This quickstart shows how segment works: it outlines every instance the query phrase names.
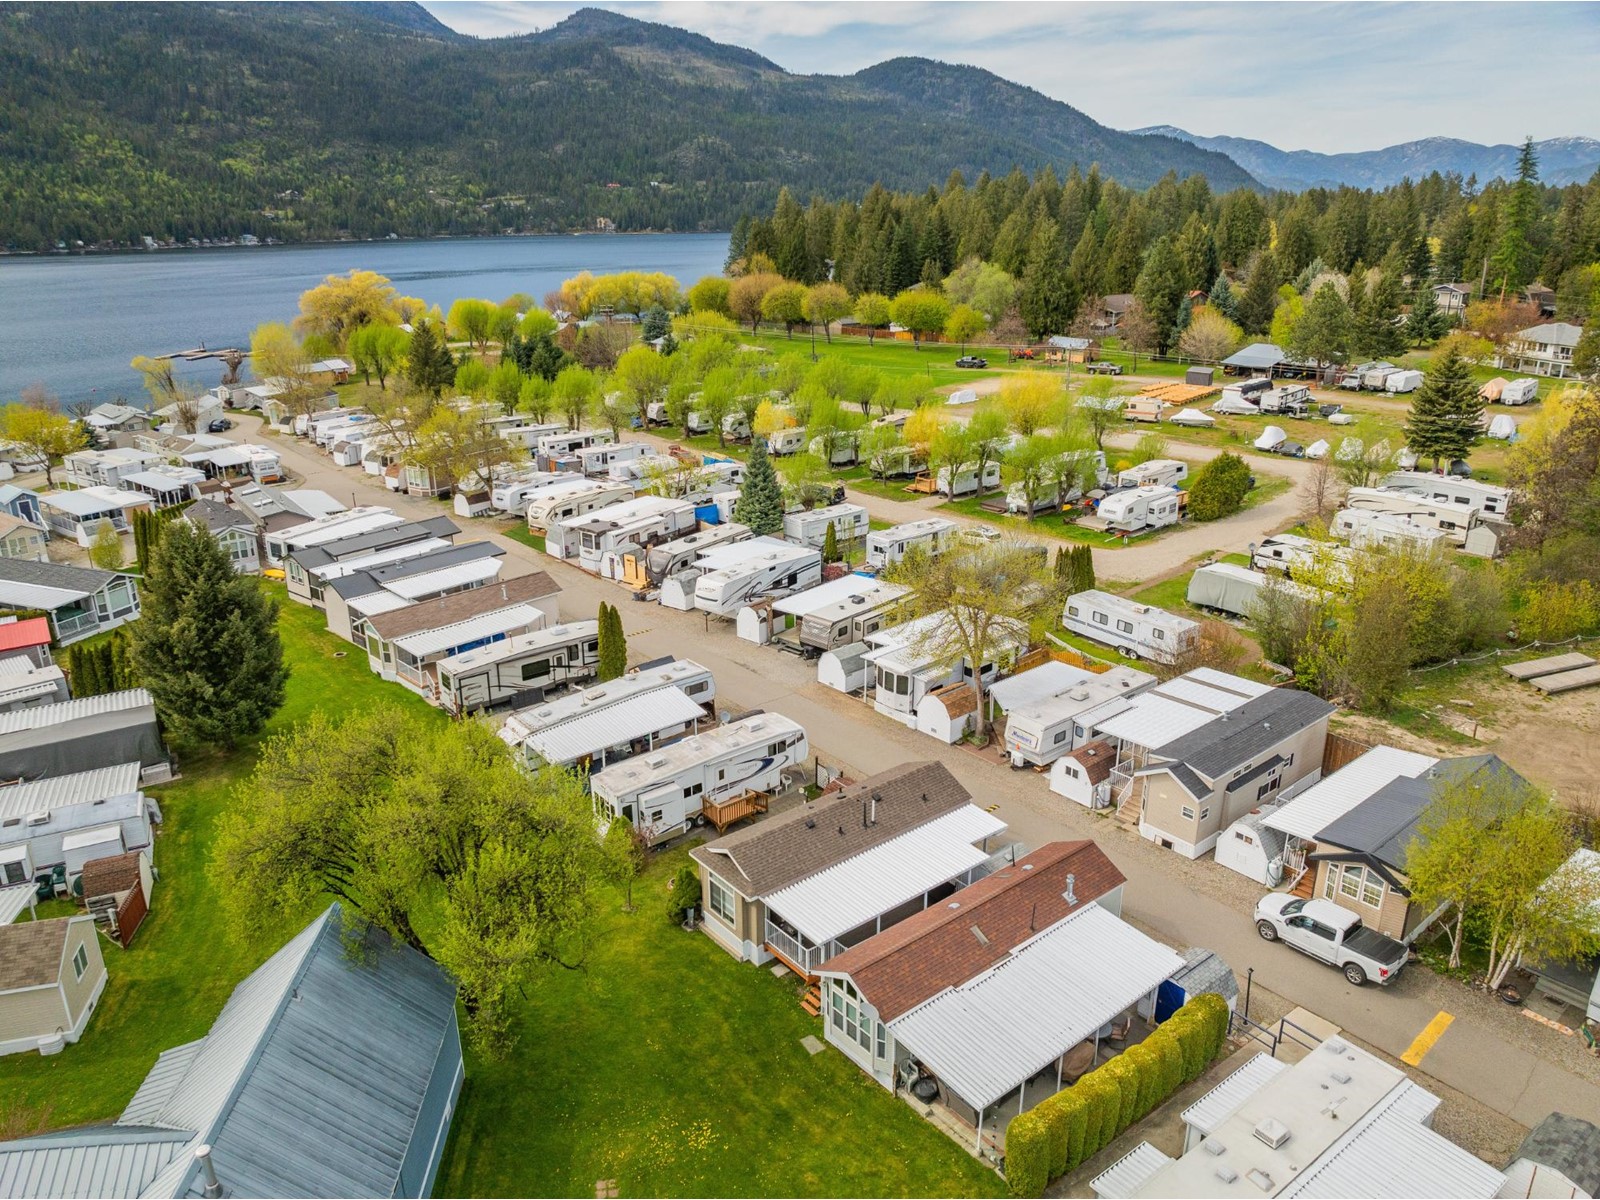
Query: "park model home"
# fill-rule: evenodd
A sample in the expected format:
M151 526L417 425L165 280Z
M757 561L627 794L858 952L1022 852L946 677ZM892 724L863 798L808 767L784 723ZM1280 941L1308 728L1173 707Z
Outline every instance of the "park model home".
M810 754L804 730L798 724L778 714L754 713L598 772L590 780L597 818L603 822L620 819L630 822L652 842L664 841L706 820L720 828L767 809L771 795L785 788L785 772L804 764Z
M201 498L185 509L181 518L197 528L204 529L210 533L228 556L236 572L254 574L260 570L259 546L254 524L249 515L220 502Z
M128 574L45 562L0 558L0 606L23 611L41 610L47 613L57 645L66 645L109 630L137 618L141 612L136 580Z
M351 1197L423 1197L431 1195L463 1079L454 982L431 959L370 929L360 933L345 929L335 904L236 987L207 1035L161 1053L117 1121L0 1143L0 1176L9 1195L20 1197L346 1196Z
M498 733L530 771L548 766L571 767L586 774L657 748L715 724L711 708L716 691L711 672L689 660L666 660L640 665L624 677L512 713Z
M140 792L140 764L132 762L0 787L0 886L14 886L55 870L63 881L81 873L85 864L93 859L134 851L150 851L153 846L153 827L162 817L156 802Z
M283 556L289 598L316 607L324 607L324 589L329 581L368 567L398 562L450 545L460 529L447 517L439 516L418 523L397 518L393 521L375 521L368 528L366 520L330 524L321 531L302 534L296 540L301 543ZM393 516L387 509L377 511Z
M85 915L44 920L35 920L0 926L0 1056L36 1050L42 1053L57 1053L65 1043L78 1042L108 980L93 919ZM4 1169L5 1143L0 1143L0 1181L12 1178ZM4 1189L10 1195L19 1194L9 1182Z
M39 496L40 510L47 526L56 535L76 541L81 546L88 548L103 525L109 525L114 532L124 533L130 530L133 510L151 510L155 503L145 493L102 486L92 486L73 491L46 492Z
M269 531L265 540L268 563L281 566L294 552L352 537L376 529L406 524L405 518L383 506L360 506L290 523Z
M506 550L492 543L475 542L458 545L444 545L399 561L359 569L326 581L322 592L328 631L348 640L355 640L354 622L377 611L390 610L408 604L489 585L498 579ZM377 604L377 608L362 606L363 601Z
M865 508L855 504L842 503L786 515L784 519L784 537L801 545L819 549L824 548L828 528L833 528L838 545L844 547L867 535L869 522Z
M744 609L738 614L738 636L758 644L766 642L812 657L839 646L856 643L890 622L911 590L901 585L885 583L853 573L768 604Z
M945 612L928 614L867 635L864 640L869 649L862 657L869 669L875 710L912 728L924 728L924 699L939 689L966 690L969 694L975 674L990 682L1026 648L1028 632L1018 621L1004 619L997 622L990 638L990 661L973 665L963 653L952 622ZM940 713L927 712L927 733L942 725L946 731L959 717L940 704ZM976 696L962 701L968 715L975 710Z
M943 900L1012 859L1011 847L1000 844L1006 824L972 804L970 795L941 763L904 764L692 850L701 877L705 932L738 958L760 964L776 957L798 973L811 979L830 958Z
M1198 622L1103 591L1091 590L1070 595L1064 609L1062 623L1068 630L1114 648L1125 657L1144 658L1171 664L1191 648L1199 637Z
M32 522L0 511L0 557L44 562L49 560L47 547L48 537L45 531Z
M538 701L545 695L594 678L599 664L598 621L588 620L555 625L534 632L518 635L438 660L436 666L439 703L456 716L509 703Z
M1134 1012L1153 1023L1157 989L1185 966L1182 957L1120 920L1124 877L1093 842L1053 842L822 965L825 1037L887 1089L903 1088L943 1116L942 1125L963 1130L965 1143L986 1157L999 1158L1008 1121L1091 1070L1100 1056L1102 1029L1129 1029Z

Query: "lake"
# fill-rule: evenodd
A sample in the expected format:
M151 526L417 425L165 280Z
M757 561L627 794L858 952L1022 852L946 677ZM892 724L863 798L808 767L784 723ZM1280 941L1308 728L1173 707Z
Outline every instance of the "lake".
M246 348L251 330L264 321L293 319L300 294L331 274L366 268L387 276L401 293L447 309L456 298L479 297L495 301L520 291L538 298L584 269L599 274L630 270L670 273L686 287L704 275L721 273L729 242L727 234L643 234L461 239L219 249L37 258L0 258L0 402L9 402L28 384L40 383L64 400L127 398L140 405L144 399L138 378L128 365L135 355L167 353L197 346ZM221 365L209 362L179 365L180 374L207 388L221 379Z

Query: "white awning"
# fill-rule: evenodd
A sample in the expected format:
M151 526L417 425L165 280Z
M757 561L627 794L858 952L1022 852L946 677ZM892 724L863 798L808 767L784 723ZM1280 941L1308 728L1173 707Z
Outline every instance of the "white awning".
M389 592L407 599L416 599L480 584L496 577L504 566L500 557L486 557L391 581L383 585Z
M663 686L573 718L529 735L523 744L547 763L561 764L574 762L607 748L689 724L705 716L704 710L675 685Z
M543 624L544 612L531 604L517 602L499 610L433 629L424 630L395 639L393 645L419 659L444 651L449 651L501 635L525 631Z
M853 596L870 597L886 603L909 593L910 589L905 586L881 582L866 576L851 574L773 602L773 611L799 617L803 617L833 604L843 604Z
M1099 1200L1122 1200L1136 1196L1138 1192L1154 1175L1173 1161L1170 1157L1146 1142L1140 1142L1136 1147L1094 1178L1089 1186Z
M1197 729L1216 719L1217 713L1203 710L1157 694L1145 693L1132 699L1125 710L1098 725L1099 734L1134 745L1150 747L1164 745Z
M122 832L120 825L104 825L64 836L61 843L63 851L68 851L107 844L115 841L120 847Z
M893 1036L946 1085L976 1108L992 1104L1149 994L1185 964L1179 955L1096 905L1088 905L1016 949L1010 957L959 987L948 989L889 1023Z
M974 843L1004 831L1005 822L969 804L831 867L766 897L766 907L820 946L984 862L992 852L975 847Z
M1306 841L1314 840L1323 830L1391 782L1400 777L1415 778L1436 764L1438 759L1410 751L1387 746L1376 746L1261 818L1263 826Z
M15 921L20 914L28 909L36 893L36 886L32 882L0 890L0 926L8 925Z
M1258 1053L1182 1113L1182 1121L1206 1136L1213 1133L1263 1086L1281 1072L1289 1069L1289 1064L1264 1053Z

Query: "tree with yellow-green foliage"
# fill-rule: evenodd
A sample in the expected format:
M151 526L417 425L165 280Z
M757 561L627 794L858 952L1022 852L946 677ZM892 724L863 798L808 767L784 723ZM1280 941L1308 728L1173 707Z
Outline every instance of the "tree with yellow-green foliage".
M803 307L805 319L813 325L821 326L826 340L831 343L831 324L850 313L852 306L848 292L839 284L829 281L816 284L807 290Z
M1030 437L1059 418L1065 394L1058 378L1041 371L1025 371L1005 378L1000 389L998 402L1012 429L1024 437Z
M729 299L732 281L722 276L706 276L699 280L688 290L687 297L692 313L714 313L725 317L730 316Z
M327 276L322 283L304 292L299 301L300 313L294 323L302 336L323 335L338 347L345 347L351 334L357 329L369 324L397 324L419 315L423 308L421 301L399 296L386 277L370 270L351 270L348 274Z

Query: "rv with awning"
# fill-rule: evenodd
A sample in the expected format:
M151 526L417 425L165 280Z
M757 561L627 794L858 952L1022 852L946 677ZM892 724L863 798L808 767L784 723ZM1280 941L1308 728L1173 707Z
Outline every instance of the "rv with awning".
M521 700L528 702L594 678L599 662L598 622L591 620L559 624L453 655L436 662L440 705L456 716Z
M690 502L654 496L644 496L608 506L599 511L562 524L552 524L546 538L546 551L550 556L573 561L586 572L614 579L621 576L620 554L631 552L637 554L654 544L683 536L697 527L695 508Z
M868 533L866 545L866 564L869 569L881 570L900 561L916 549L931 556L941 553L953 543L957 525L948 519L934 517L897 525L887 529Z
M858 641L893 621L897 610L911 590L905 585L891 584L864 575L850 574L765 605L743 609L738 615L738 636L758 644L768 643L812 657L842 645Z
M579 448L575 453L581 473L589 477L610 477L610 469L613 465L641 459L650 454L650 447L644 443L631 442L615 444L603 443Z
M571 486L554 484L529 496L526 513L530 533L544 535L550 528L604 507L633 499L637 492L631 485L575 477Z
M1380 487L1424 496L1434 501L1471 507L1489 516L1506 520L1513 496L1512 489L1483 481L1416 471L1398 471L1385 476Z
M1132 533L1147 529L1161 528L1178 523L1181 516L1182 502L1179 492L1173 487L1162 485L1147 485L1112 493L1101 500L1096 509L1096 515L1106 523L1106 528L1112 532Z
M523 515L531 497L542 489L558 483L565 485L574 482L570 475L528 469L497 479L490 492L490 504L493 509L514 515Z
M785 596L815 585L821 581L822 566L820 550L770 538L756 538L721 548L732 553L718 560L725 563L698 577L695 582L695 607L718 616L730 617L753 600Z
M991 685L989 700L1006 712L1004 746L1012 767L1046 767L1086 739L1087 729L1076 720L1085 713L1118 697L1135 695L1157 684L1156 676L1121 665L1099 674L1052 660Z
M748 527L737 523L726 523L708 527L679 538L651 546L645 554L642 569L635 556L625 556L623 582L635 587L659 587L667 577L695 564L705 552L717 547L750 539L751 533Z
M1381 488L1351 488L1344 501L1348 508L1400 516L1425 527L1443 532L1453 544L1464 545L1469 532L1482 522L1482 511L1472 505L1440 500L1424 494Z

